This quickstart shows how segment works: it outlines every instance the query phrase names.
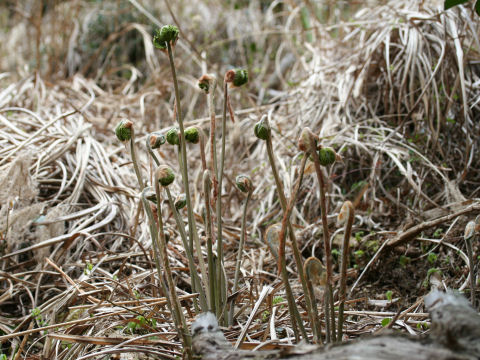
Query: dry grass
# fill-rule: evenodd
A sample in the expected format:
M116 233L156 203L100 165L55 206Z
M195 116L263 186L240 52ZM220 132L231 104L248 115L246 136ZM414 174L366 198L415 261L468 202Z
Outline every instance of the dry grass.
M276 262L261 239L267 225L280 221L282 215L267 162L266 149L253 137L253 124L263 113L270 113L275 151L287 194L292 191L299 161L296 141L302 127L309 126L345 159L328 170L329 220L334 220L344 200L352 200L356 208L354 232L364 231L353 244L350 288L370 259L374 258L346 305L347 337L380 330L381 319L403 311L395 326L417 335L428 321L421 302L428 268L441 268L445 285L462 290L468 288L463 241L459 237L468 218L464 216L426 231L417 240L387 252L380 252L398 231L463 207L462 200L478 201L480 185L479 130L480 98L479 23L470 9L458 8L445 12L417 1L374 3L356 13L331 6L327 17L314 16L314 2L280 2L274 7L265 2L239 2L240 10L215 0L193 6L171 2L183 36L176 48L186 123L208 126L205 98L196 88L196 79L205 71L223 74L229 66L246 66L252 76L248 89L231 94L236 108L236 123L228 124L226 181L223 190L227 273L233 274L240 229L242 195L234 187L236 174L249 173L256 187L249 213L237 320L243 325L257 303L259 311L245 331L247 348L268 340L283 345L291 343L292 335L285 301L272 305L273 297L284 293L276 272ZM173 358L181 353L180 343L156 283L147 222L140 210L134 175L126 148L115 141L112 129L120 118L131 118L139 132L140 159L145 172L152 167L143 148L146 133L173 125L173 93L166 58L155 53L151 45L152 18L162 24L172 22L167 6L153 1L142 1L146 14L140 15L137 1L114 1L107 5L95 2L64 2L51 0L43 11L32 1L10 6L9 20L2 14L0 34L0 153L0 256L0 331L1 351L13 359L18 348L18 358L75 359L100 358L108 354L133 353L140 357ZM308 171L292 216L305 257L322 257L318 185ZM176 274L177 288L189 322L194 316L185 256L171 215L166 226L172 237L168 247ZM202 194L200 159L193 147L189 149L194 195L195 214L201 225ZM174 150L162 147L161 160L176 169ZM236 326L225 331L231 341L239 339L242 328ZM296 278L291 252L287 252L292 278ZM385 290L393 290L393 301L385 300ZM171 191L181 192L178 180ZM429 263L428 252L439 256ZM335 249L340 232L333 234ZM399 266L400 257L411 261ZM109 19L99 23L99 14ZM389 279L378 279L379 272Z

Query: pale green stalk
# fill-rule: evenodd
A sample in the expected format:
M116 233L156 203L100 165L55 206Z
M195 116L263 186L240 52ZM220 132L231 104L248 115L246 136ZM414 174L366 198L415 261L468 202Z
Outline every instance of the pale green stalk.
M202 171L205 171L207 167L206 163L205 148L205 136L204 132L200 127L199 130L199 144L201 156L202 166Z
M208 269L209 281L209 288L210 292L209 301L209 311L216 313L216 306L215 302L216 296L215 271L215 267L213 255L212 216L210 206L210 194L211 190L210 185L210 174L209 170L205 170L203 176L203 180L205 203L205 216L207 244Z
M207 311L207 305L205 292L202 286L195 267L195 263L191 252L187 250L186 252L192 284L195 283L195 286L191 288L199 290L199 295L200 305L203 311ZM185 227L183 221L178 212L176 208L170 191L168 187L164 187L167 194L168 201L181 236L182 242L185 248L189 247L188 246L187 236L185 232ZM202 273L202 276L207 276ZM208 289L208 285L206 288Z
M141 192L141 200L148 217L149 221L149 226L152 239L152 243L154 252L154 259L161 289L163 293L167 300L167 305L169 309L171 314L173 314L172 305L170 299L167 295L168 294L167 290L163 281L163 277L160 270L161 268L160 254L158 246L158 231L155 225L155 220L152 212L150 206L149 202L146 198L145 195L147 188Z
M329 304L331 320L330 326L331 330L331 341L336 342L335 319L335 314L333 296L333 287L332 264L332 260L330 242L330 238L327 219L327 214L325 190L324 178L321 170L316 148L316 140L312 135L310 141L311 144L310 148L319 185L320 191L320 198L321 214L323 229L324 246L326 259L327 283L328 300ZM326 312L325 316L328 316Z
M217 270L216 268L217 276L217 284L219 284L220 294L220 306L217 310L217 317L220 321L222 311L221 310L226 302L225 280L222 269L223 261L223 244L222 221L222 206L221 202L222 198L221 194L222 192L222 187L224 166L226 139L226 119L228 91L228 86L227 82L224 82L224 103L222 117L222 144L220 160L220 168L217 175L218 183L218 196L216 202L217 230Z
M186 152L186 148L184 131L184 127L181 108L179 90L174 61L172 48L170 42L166 42L168 55L171 69L174 86L175 96L177 107L177 120L179 125L181 157L182 161L180 165L182 172L182 177L187 204L188 223L189 233L189 249L186 251L193 251L194 232L196 232L190 194L188 175L188 170ZM202 254L198 254L199 258Z
M200 241L197 232L194 232L194 242L195 246L198 256L197 256L199 263L200 270L202 275L202 279L206 290L200 290L204 295L205 297L205 293L209 295L209 285L206 267L202 252ZM202 304L202 308L205 312L208 309L207 302L204 302L203 306ZM196 227L195 219L193 223L195 227Z
M191 275L192 287L192 291L195 292L198 290L200 295L199 298L202 311L206 311L207 307L205 297L205 292L201 284L200 280L196 271L194 259L191 251L188 251L188 242L183 221L179 215L177 210L174 205L170 190L169 190L167 186L166 191L171 209L178 227L184 247L186 251L188 262L189 270ZM160 165L160 162L147 142L147 149L157 166ZM181 160L179 157L179 161Z
M159 247L161 256L159 257L163 262L166 277L169 289L169 294L175 315L177 331L182 339L184 348L188 359L192 359L191 346L191 339L188 333L186 322L176 291L176 287L174 283L169 262L164 231L163 226L163 222L161 210L161 203L160 186L158 176L158 172L155 173L155 189L157 200L158 231L160 238Z
M146 146L147 150L150 155L154 161L157 167L158 166L160 165L160 162L158 158L151 147L148 141L148 139L147 137Z
M161 236L161 242L159 242L159 230L155 225L155 220L148 201L145 197L145 189L141 194L141 199L145 210L149 219L149 225L152 238L152 243L154 251L154 256L157 273L159 279L160 287L167 301L167 306L174 319L177 331L182 339L185 348L187 359L192 359L191 346L190 336L186 333L186 323L181 310L179 301L175 291L175 287L171 278L171 271L167 272L167 267L169 271L168 255L166 250L162 219L160 209L158 214ZM166 287L160 270L162 261L166 272L167 281L169 281L169 289ZM157 194L157 200L159 204L158 198ZM159 210L160 205L157 208Z
M266 141L268 158L271 166L275 181L278 195L282 209L285 212L287 208L287 202L285 197L282 183L279 176L276 168L271 137L271 130L269 126L268 135ZM291 223L287 218L287 225L290 238L291 239L294 256L296 262L298 274L302 285L302 289L304 294L308 294L308 288L303 269L303 264L296 237ZM307 308L313 308L309 297L307 296L305 297Z
M303 177L307 156L303 156L300 168L299 177L294 189L293 189L291 197L288 204L284 210L284 215L282 221L282 227L279 236L279 249L278 253L280 264L280 268L287 295L287 299L289 303L289 310L294 317L305 341L308 341L308 337L296 304L289 282L286 266L285 246L286 244L286 227L289 222L290 217L293 210L298 193ZM311 307L311 303L309 300L308 286L305 295L308 313L312 317L313 310ZM316 325L312 322L312 328ZM273 163L272 168L275 167ZM274 172L276 172L275 168Z
M236 292L238 287L238 283L240 271L240 267L242 258L243 248L245 240L246 234L246 215L249 201L252 195L252 191L249 191L245 200L243 208L241 228L241 233L238 252L237 255L233 286L232 293ZM229 314L229 325L233 325L234 305L235 301L232 301Z
M209 90L208 97L208 105L210 120L210 137L211 157L211 161L213 169L214 182L215 184L218 174L217 162L216 145L216 118L214 102L214 97L217 83L216 78L213 78L212 84Z
M135 148L135 133L133 125L131 128L131 135L130 144L131 156L135 172L140 188L141 192L145 187L145 184L142 179L141 173L138 165Z
M338 341L341 342L343 337L344 311L345 300L346 294L346 276L348 261L349 240L351 235L354 218L354 211L352 203L348 200L342 207L341 215L346 215L346 222L345 226L343 243L342 248L342 257L340 279L339 302L338 329ZM346 214L342 214L345 206Z
M312 283L311 281L307 279L308 292L308 296L310 296L313 305L312 312L310 315L311 319L310 320L314 338L316 343L321 343L321 326L316 302L315 295Z

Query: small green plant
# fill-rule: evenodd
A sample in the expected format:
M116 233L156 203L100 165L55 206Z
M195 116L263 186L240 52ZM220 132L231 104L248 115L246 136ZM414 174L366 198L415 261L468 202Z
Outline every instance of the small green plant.
M275 305L276 305L285 301L283 297L279 296L275 296L272 301L272 304Z
M268 322L269 319L271 314L270 313L268 310L264 310L266 311L263 311L261 317L261 321L264 323Z
M31 313L31 317L33 317L37 322L40 327L48 325L48 321L47 323L43 318L41 314L41 310L38 308L34 308Z
M354 256L357 258L360 258L364 256L365 254L366 253L362 250L357 250L354 252Z
M140 332L142 329L146 329L151 328L155 329L156 327L156 319L152 318L150 319L146 318L142 315L139 315L135 317L135 318L128 322L126 329L132 334ZM141 332L145 332L145 330L144 330Z
M391 323L392 319L390 318L383 318L381 322L382 327L386 327Z
M403 267L405 267L410 263L411 259L410 257L403 255L402 254L399 258L399 264Z
M423 287L428 288L431 276L435 274L438 274L440 278L442 275L442 271L437 268L430 268L429 270L428 268L426 279L422 282Z
M378 240L369 240L365 245L369 253L376 253L380 246Z
M416 325L417 329L421 331L428 330L430 327L428 323L426 322L418 322Z
M340 254L340 251L337 249L332 249L331 252L332 256L335 260L335 261L339 258Z
M93 264L91 264L91 263L87 261L84 271L84 274L87 275L88 275L92 272L93 268Z
M391 290L388 290L385 295L387 300L391 302L392 301L393 293Z
M127 329L133 334L136 330L139 325L138 323L134 321L129 321L127 325Z
M31 316L35 318L36 319L37 319L41 316L41 312L40 309L36 308L35 307L32 311Z
M441 237L443 233L443 229L441 228L437 228L439 229L436 229L433 235L434 238L439 238Z
M355 233L355 238L358 243L360 243L362 239L363 235L364 237L364 233L363 231L359 231Z
M438 257L435 253L432 252L428 254L427 258L428 262L432 265L436 262Z

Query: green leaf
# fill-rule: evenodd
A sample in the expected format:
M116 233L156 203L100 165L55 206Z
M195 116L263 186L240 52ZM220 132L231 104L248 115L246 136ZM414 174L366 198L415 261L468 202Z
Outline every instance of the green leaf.
M467 0L445 0L444 5L444 9L446 10L455 6L463 4L469 1ZM478 5L478 0L477 3Z
M433 265L436 262L438 257L437 256L435 253L429 253L427 257L428 262Z
M286 301L282 298L284 297L279 296L275 296L273 299L272 303L274 304L272 305L276 305L277 304Z
M475 10L478 16L479 15L480 17L480 0L477 0L476 4L475 5Z
M390 318L386 318L382 319L381 323L382 327L385 327L389 325L392 319Z

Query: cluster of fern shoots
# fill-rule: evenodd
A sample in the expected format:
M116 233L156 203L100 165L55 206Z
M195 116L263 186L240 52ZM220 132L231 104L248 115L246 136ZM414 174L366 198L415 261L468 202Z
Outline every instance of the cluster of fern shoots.
M233 285L227 280L224 266L221 195L224 175L227 113L233 120L234 112L230 103L229 89L239 87L248 82L247 70L239 69L226 71L223 83L223 104L220 153L217 157L217 139L215 105L214 96L217 84L216 76L205 74L199 79L198 86L206 93L210 120L210 131L208 139L201 128L195 127L184 128L174 57L174 51L179 33L177 26L167 25L157 30L153 40L155 47L168 55L175 92L174 112L177 124L165 133L153 132L147 136L145 146L156 167L152 175L153 183L149 187L142 174L135 147L135 133L133 123L125 118L115 128L116 137L130 147L130 152L140 191L140 200L148 220L159 285L165 297L187 358L192 358L191 340L172 274L167 249L168 238L165 233L162 212L162 202L166 199L173 214L188 262L192 291L199 294L193 303L197 312L212 312L222 325L233 325L234 319L235 299L229 301L229 296L238 290L243 248L246 236L246 217L248 204L254 190L251 178L242 174L236 177L236 187L246 195L243 208L240 242L238 248ZM345 202L337 220L345 224L339 290L338 319L335 315L330 240L328 225L324 177L321 166L329 166L341 158L332 148L322 146L318 137L308 128L302 130L297 146L303 154L298 176L292 193L287 201L275 162L269 116L264 115L254 128L255 137L266 143L268 158L283 212L282 223L270 226L265 233L265 240L278 264L278 274L284 283L292 326L296 340L309 340L305 325L298 309L288 278L285 255L287 234L291 243L299 277L303 290L308 317L313 336L312 341L320 344L324 342L321 327L321 315L323 314L325 325L325 342L342 341L343 313L346 294L346 275L349 241L354 218L354 210L351 202ZM319 186L326 267L318 258L312 257L303 262L290 218L301 185L306 164L309 158L313 162ZM202 160L204 208L203 215L206 238L200 238L192 207L187 159L187 143L198 144ZM175 146L184 192L174 199L168 187L175 181L175 171L158 159L156 152L165 142ZM320 314L314 288L323 288L324 297ZM187 228L179 211L184 207L187 211ZM210 151L210 158L207 165L205 146L208 140ZM203 255L202 246L206 246L207 260Z

